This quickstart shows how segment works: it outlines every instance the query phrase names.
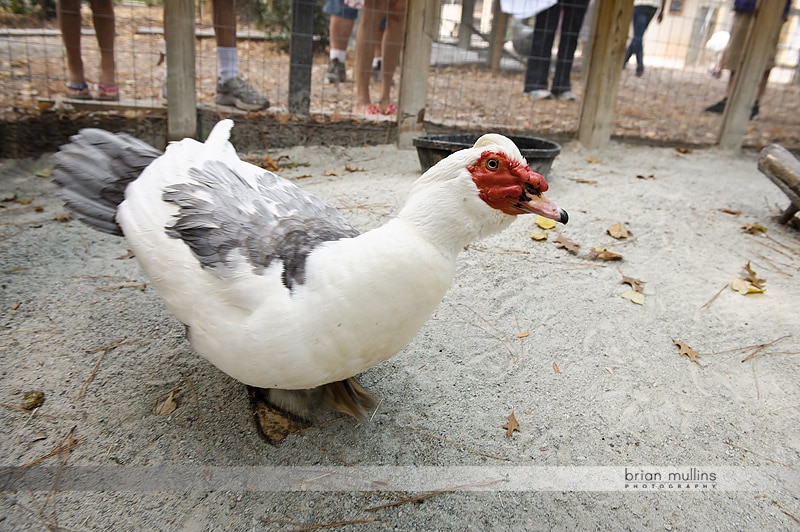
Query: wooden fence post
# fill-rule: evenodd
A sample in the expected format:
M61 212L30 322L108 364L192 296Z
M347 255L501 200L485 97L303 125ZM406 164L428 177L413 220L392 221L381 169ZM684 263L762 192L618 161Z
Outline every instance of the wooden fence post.
M600 0L598 4L591 36L591 56L585 62L588 66L588 70L578 129L578 139L587 148L603 148L610 142L611 125L613 120L629 27L631 23L633 11L633 0Z
M167 141L180 140L187 137L195 138L197 134L197 120L195 74L195 35L194 0L167 0L164 7L164 32L166 44L167 68Z
M736 151L740 149L746 130L752 108L756 100L759 83L762 79L769 55L776 46L782 23L781 15L785 5L785 0L759 0L746 41L744 50L733 81L733 86L722 119L719 137L719 145L724 149Z
M436 11L437 0L408 0L401 69L398 105L398 148L411 150L413 138L419 136L423 130L426 103L427 85L429 74L433 35L439 30L436 26L438 19Z
M313 54L313 32L314 4L313 0L293 0L292 9L292 30L290 44L290 61L288 103L288 110L290 114L308 115L310 111L311 77Z

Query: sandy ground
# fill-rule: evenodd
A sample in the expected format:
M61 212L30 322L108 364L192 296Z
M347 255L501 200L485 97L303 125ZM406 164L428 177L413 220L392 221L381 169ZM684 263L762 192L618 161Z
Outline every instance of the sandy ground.
M772 216L789 202L756 168L756 155L614 145L597 153L566 144L551 173L549 197L571 213L570 223L539 243L529 237L537 229L531 216L519 220L502 234L471 246L461 256L454 285L434 315L405 350L360 378L380 402L368 421L323 415L316 426L273 447L260 440L251 420L244 388L192 353L180 324L169 315L121 239L99 234L75 221L56 221L64 210L45 171L49 161L5 161L0 171L0 383L1 455L4 466L39 465L0 476L0 530L65 529L217 530L222 529L526 529L789 530L800 528L800 308L800 242L797 231L776 225ZM393 216L419 171L415 153L384 146L371 148L300 147L267 154L307 165L281 171L341 209L360 230L372 228ZM706 474L702 483L627 482L626 473L668 474L669 468ZM728 287L749 261L766 286L766 293L743 296ZM624 299L623 275L643 280L644 306ZM595 246L611 248L625 257L619 262L592 261L585 256ZM43 391L45 401L33 414L19 410L25 391ZM627 240L613 240L605 230L619 221L632 233ZM153 409L175 390L176 410L159 416ZM558 233L580 246L576 255L556 246ZM680 340L701 354L695 363L672 342ZM508 437L503 426L512 410L520 427ZM98 468L81 483L73 478L82 465ZM743 233L745 224L762 224L767 234ZM101 476L117 478L98 492Z

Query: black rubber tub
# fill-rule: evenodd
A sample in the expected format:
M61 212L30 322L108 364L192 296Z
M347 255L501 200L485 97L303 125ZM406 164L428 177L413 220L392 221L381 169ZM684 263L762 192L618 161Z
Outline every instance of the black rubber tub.
M457 135L444 135L424 136L413 139L413 143L417 150L419 160L423 172L451 154L462 149L472 147L480 135L461 134ZM518 147L533 171L547 177L555 158L560 154L561 146L557 143L546 139L524 136L508 136Z

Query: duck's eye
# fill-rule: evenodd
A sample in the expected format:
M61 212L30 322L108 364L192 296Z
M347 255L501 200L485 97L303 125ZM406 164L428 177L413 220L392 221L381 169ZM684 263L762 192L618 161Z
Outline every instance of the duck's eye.
M486 167L491 170L495 170L499 168L499 163L497 159L491 158L486 161Z

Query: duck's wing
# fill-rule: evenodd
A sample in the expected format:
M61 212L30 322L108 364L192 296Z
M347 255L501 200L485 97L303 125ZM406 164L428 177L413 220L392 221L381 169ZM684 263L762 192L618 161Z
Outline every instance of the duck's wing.
M237 163L223 160L210 160L188 170L188 179L184 182L165 187L162 200L178 207L178 212L165 229L168 235L186 243L203 268L222 278L226 278L239 269L242 260L248 262L254 275L259 275L275 261L281 261L283 265L282 283L289 289L304 282L306 258L316 246L323 242L357 236L358 232L338 211L320 199L277 175L237 159Z

